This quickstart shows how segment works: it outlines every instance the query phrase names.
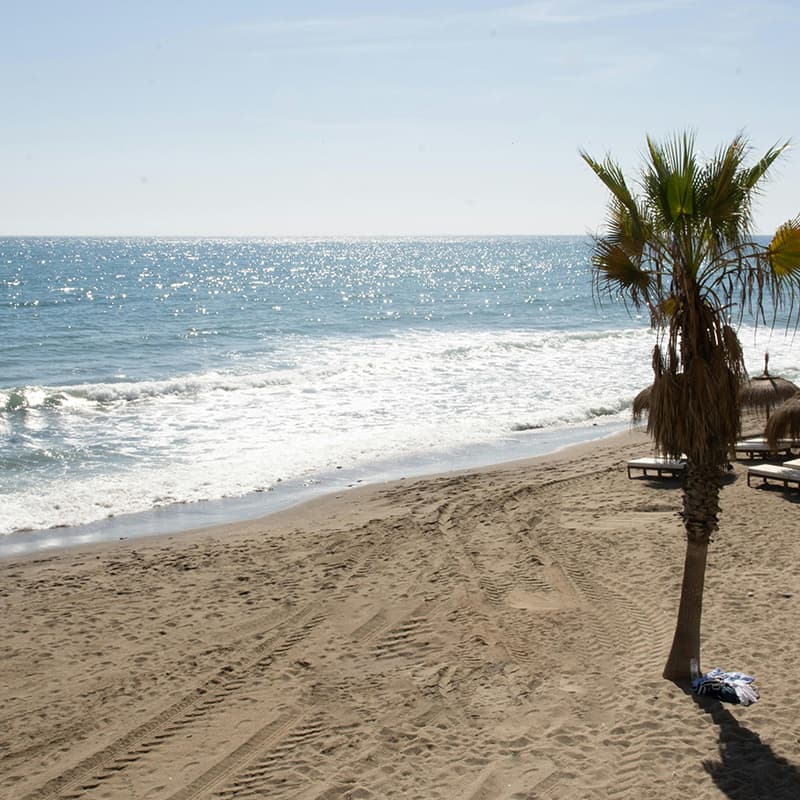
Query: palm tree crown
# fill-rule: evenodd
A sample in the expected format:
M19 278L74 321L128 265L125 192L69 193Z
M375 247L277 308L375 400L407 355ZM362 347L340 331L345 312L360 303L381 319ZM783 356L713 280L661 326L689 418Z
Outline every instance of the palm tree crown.
M800 285L800 217L784 224L767 247L753 241L751 209L772 165L789 144L774 145L753 167L745 164L749 147L741 134L704 163L696 155L694 136L686 133L660 144L648 137L646 159L639 178L639 195L632 193L619 166L609 156L600 163L582 151L581 155L611 192L605 233L595 238L593 257L595 290L598 298L618 298L638 309L647 308L653 326L662 334L653 355L655 378L647 426L663 452L673 455L686 454L697 462L724 464L740 430L736 393L745 373L740 346L732 324L748 311L765 322L765 299L772 299L774 312L795 303Z

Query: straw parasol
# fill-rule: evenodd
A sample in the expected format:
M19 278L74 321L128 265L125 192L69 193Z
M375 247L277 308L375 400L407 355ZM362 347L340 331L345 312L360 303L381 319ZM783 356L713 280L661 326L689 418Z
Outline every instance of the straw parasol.
M778 405L768 419L765 430L765 436L771 447L776 447L779 440L790 440L795 441L800 440L800 390L792 396Z
M651 385L640 391L634 398L632 406L632 413L634 422L638 423L649 409L651 394L653 386Z
M788 380L778 376L770 375L768 368L769 354L765 353L764 372L760 375L752 378L743 385L739 392L739 406L744 409L763 410L769 418L770 411L784 401L792 397L796 392L800 391L800 387Z

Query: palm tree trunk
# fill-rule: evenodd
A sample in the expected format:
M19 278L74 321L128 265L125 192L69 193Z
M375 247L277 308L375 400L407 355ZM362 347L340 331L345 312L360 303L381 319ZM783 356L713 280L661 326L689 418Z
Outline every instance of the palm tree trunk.
M691 673L691 660L696 659L697 668L700 669L700 638L703 592L708 545L708 541L698 542L687 539L687 544L678 616L671 650L663 674L664 679L680 682L690 681Z
M672 646L663 674L664 678L678 682L688 682L691 677L691 661L696 659L696 667L700 670L700 637L704 581L710 536L718 528L719 498L721 483L721 472L718 466L693 464L690 460L684 473L683 500L683 518L687 536L687 543L678 615Z

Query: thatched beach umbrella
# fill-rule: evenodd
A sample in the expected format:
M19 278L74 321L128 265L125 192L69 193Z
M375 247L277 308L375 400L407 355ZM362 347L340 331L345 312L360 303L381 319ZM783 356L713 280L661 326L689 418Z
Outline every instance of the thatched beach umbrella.
M779 440L789 440L796 441L800 440L800 390L792 396L777 406L768 419L765 430L765 435L770 447L777 447Z
M653 386L651 385L640 391L633 400L632 408L633 422L638 423L649 409L651 393Z
M739 391L739 408L765 411L769 418L770 411L784 401L792 397L800 388L792 382L779 376L770 375L768 368L769 354L765 352L765 359L764 372L760 375L752 378L743 385Z

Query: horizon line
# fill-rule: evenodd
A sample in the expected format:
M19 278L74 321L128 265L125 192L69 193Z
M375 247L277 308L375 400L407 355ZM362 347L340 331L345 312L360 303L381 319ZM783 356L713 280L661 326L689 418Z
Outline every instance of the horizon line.
M289 234L198 234L115 233L6 233L0 232L0 239L71 238L97 239L108 238L125 239L148 238L173 239L269 239L273 240L290 239L396 239L453 238L512 238L535 237L591 237L591 233L466 233L394 233L372 234L325 234L321 233Z

